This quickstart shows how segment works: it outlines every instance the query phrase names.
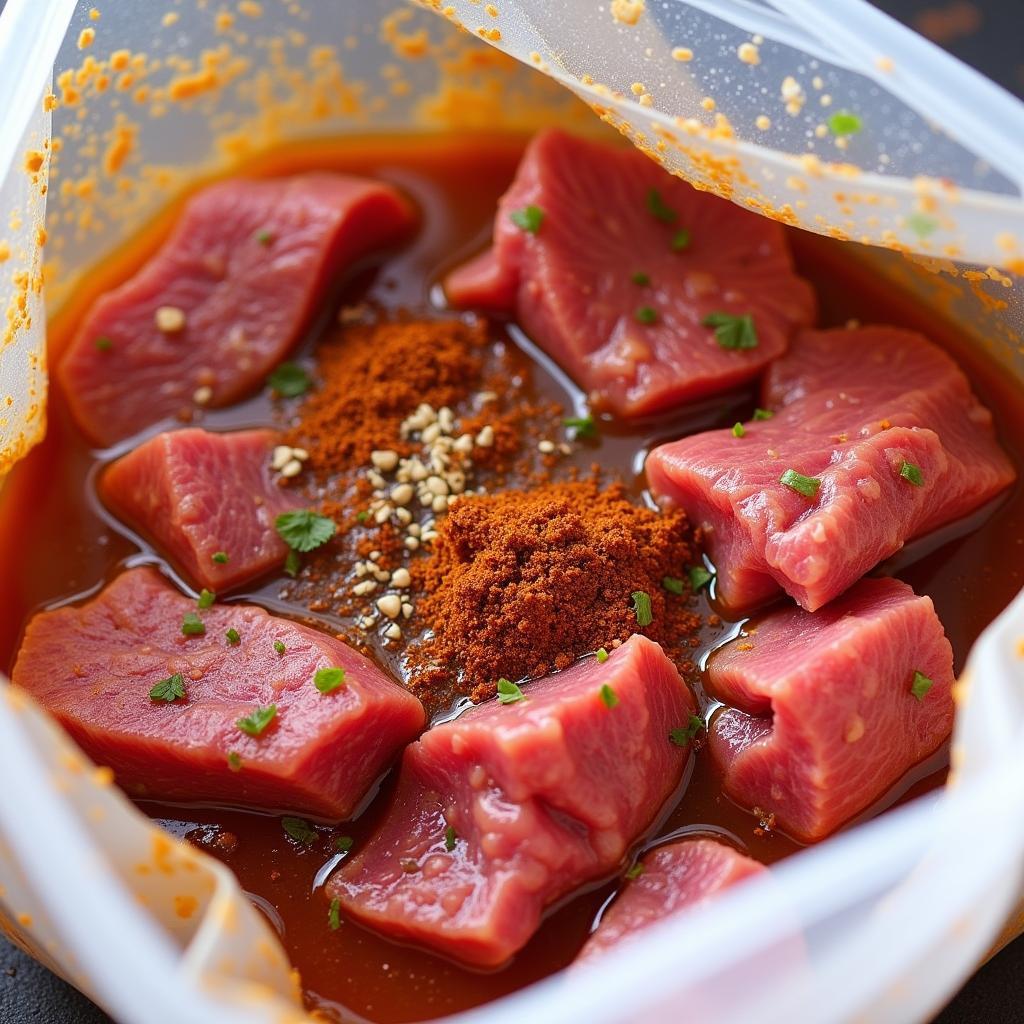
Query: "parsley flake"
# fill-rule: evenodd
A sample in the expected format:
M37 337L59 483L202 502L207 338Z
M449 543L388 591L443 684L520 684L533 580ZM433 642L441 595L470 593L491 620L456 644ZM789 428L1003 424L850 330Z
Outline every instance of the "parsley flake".
M671 249L676 252L683 251L689 247L691 240L691 232L684 228L678 230L673 236L671 243Z
M182 634L188 636L200 636L205 635L206 631L205 625L199 616L194 612L189 612L184 615L181 630Z
M309 552L319 547L331 539L337 531L337 524L329 518L307 509L281 513L275 520L275 529L288 546L298 552Z
M207 609L213 605L216 599L216 593L204 588L203 588L197 600L197 607L200 609Z
M232 627L226 631L225 636L228 644L234 646L240 644L240 635L236 629Z
M755 408L752 419L755 421L764 421L772 418L774 414L771 410L759 408Z
M315 842L318 837L315 831L306 820L298 817L286 817L281 818L281 824L284 831L290 838L302 844L307 845Z
M919 671L915 670L913 676L910 690L912 695L921 703L934 684L933 680Z
M525 695L519 686L505 678L499 678L497 685L497 694L499 703L503 705L512 704L525 699Z
M328 916L328 922L330 930L337 931L340 927L340 899L336 897L331 900Z
M648 192L646 199L648 211L658 220L669 225L677 220L678 216L677 212L667 205L664 201L659 191L652 187Z
M639 286L647 286L651 284L651 279L648 273L641 271L636 271L631 276L631 282Z
M242 757L236 752L232 751L227 754L227 763L230 770L236 772L241 770L242 766Z
M540 207L531 204L522 209L511 212L509 216L514 225L524 231L536 235L539 231L545 218L545 213Z
M279 640L275 640L273 643L273 647L275 651L278 655L283 655L286 651L286 646L283 642Z
M620 702L618 698L611 686L606 683L601 686L600 693L601 700L607 708L612 709Z
M832 134L839 136L849 136L860 132L864 124L859 116L847 110L840 110L831 115L827 120L827 125Z
M684 594L684 581L680 578L665 576L661 582L662 587L673 594L680 595Z
M274 240L274 234L265 228L255 233L254 238L261 246L269 246Z
M729 350L748 350L758 347L758 338L752 315L748 314L736 315L720 311L707 314L701 321L703 325L713 329L717 343L721 348Z
M640 877L644 872L644 867L642 863L636 862L625 874L625 880L632 881Z
M813 499L817 494L821 484L821 479L806 476L792 469L788 469L780 476L780 483L806 498Z
M921 469L916 465L904 460L901 465L899 471L900 476L911 484L917 487L923 486L924 482L923 475Z
M335 837L334 844L336 850L340 853L344 854L349 852L354 844L354 841L352 837L345 835Z
M314 677L314 685L321 694L327 695L345 685L345 669L338 667L331 667L318 669Z
M223 551L218 551L211 556L211 560L215 563L220 564L227 564L229 561L229 555Z
M740 422L738 422L733 425L732 432L733 436L737 438L744 438L746 431L744 425Z
M454 850L457 839L458 838L454 827L449 824L445 830L445 835L444 839L446 851L450 852Z
M262 734L275 718L277 713L277 704L271 704L264 707L258 708L250 714L239 719L235 723L238 729L250 736L256 737Z
M565 427L573 430L575 439L584 438L596 438L598 434L597 426L593 416L589 414L581 417L572 417L562 420Z
M715 575L704 566L692 566L688 571L688 576L691 589L694 593L709 585Z
M643 628L649 625L653 622L653 615L650 595L643 591L636 591L631 594L633 608L638 626Z
M98 351L105 352L112 350L113 346L112 339L106 336L100 336L95 339L94 343L95 347Z
M919 212L914 212L906 218L906 224L919 238L926 238L935 232L939 228L939 223L933 218Z
M357 521L361 524L365 524L369 520L370 516L369 512L367 510L363 510L358 512L356 516Z
M677 746L684 748L690 745L695 738L704 728L704 723L702 719L695 715L691 715L686 726L674 729L670 731L669 736L670 741Z
M640 323L647 325L655 324L659 319L657 310L650 306L639 306L634 313L634 318Z
M603 647L596 650L596 659L598 663L603 663L607 661L609 657L609 652Z
M294 549L290 549L287 553L283 568L284 572L291 578L296 578L301 569L301 559L298 553Z
M267 385L275 393L286 398L293 398L304 394L312 385L312 379L302 366L293 362L283 362L276 367L267 378Z
M186 695L186 689L183 676L178 672L153 686L149 693L151 701L162 701L168 703L172 703L179 699L184 699Z

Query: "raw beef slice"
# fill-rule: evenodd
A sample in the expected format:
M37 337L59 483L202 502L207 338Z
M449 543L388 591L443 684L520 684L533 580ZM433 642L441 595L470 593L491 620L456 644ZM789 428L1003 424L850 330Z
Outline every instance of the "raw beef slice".
M254 430L217 434L195 428L160 433L111 465L101 479L101 493L106 503L122 518L151 537L199 586L220 592L257 577L285 560L288 549L273 526L276 516L298 506L288 490L276 485L270 463L275 436L268 430Z
M730 429L701 433L655 448L645 466L653 493L684 506L692 522L700 526L717 569L716 596L733 609L748 609L777 595L781 587L808 611L822 607L909 540L964 516L990 500L1014 480L1015 471L995 439L990 413L976 400L963 373L945 353L916 332L886 327L801 332L787 355L768 370L762 402L775 413L770 419L748 423L741 438ZM788 469L808 478L816 491L802 493L781 482Z
M821 611L812 614L794 607L767 615L741 637L715 652L708 665L708 683L713 695L731 707L714 718L708 745L722 772L725 792L743 806L774 814L778 827L801 841L820 840L866 808L949 737L953 721L951 648L929 598L916 596L908 585L894 579L865 579Z
M600 956L622 941L672 915L701 907L726 889L746 879L766 873L766 869L755 860L720 842L705 838L681 839L659 846L639 860L640 874L628 882L605 913L578 956L576 962L588 962Z
M205 188L188 201L170 237L130 280L100 297L85 316L57 370L76 422L92 441L107 446L163 418L192 412L197 406L226 406L253 391L304 331L328 283L342 270L367 254L393 244L409 232L415 219L408 202L387 184L326 172L277 179L229 179Z
M689 186L637 150L590 142L553 130L538 135L528 147L512 186L499 203L490 252L454 272L444 284L452 304L510 311L532 339L559 362L594 401L627 418L652 413L742 384L785 351L792 332L814 320L815 302L811 287L795 274L782 226ZM752 318L753 335L726 329L721 336L704 320L713 313Z
M680 783L691 750L670 740L672 729L685 728L694 709L693 700L672 663L655 642L635 635L600 664L594 658L524 686L525 700L504 705L494 700L430 730L405 751L396 801L375 838L328 883L328 892L354 917L397 938L413 941L478 966L500 965L525 944L537 928L544 908L584 883L615 871L638 836L650 827Z
M425 716L419 701L389 679L366 658L330 636L247 605L216 605L197 612L197 604L174 590L151 568L126 571L88 603L38 614L29 624L12 678L47 708L93 760L112 767L120 784L133 796L174 801L207 801L340 819L350 816L401 747L421 730ZM277 713L258 735L249 735L237 722L274 704ZM169 702L150 697L154 686L177 675L187 695ZM326 668L344 669L343 684L325 694L313 683L317 672ZM188 614L200 616L205 634L185 636L182 624Z

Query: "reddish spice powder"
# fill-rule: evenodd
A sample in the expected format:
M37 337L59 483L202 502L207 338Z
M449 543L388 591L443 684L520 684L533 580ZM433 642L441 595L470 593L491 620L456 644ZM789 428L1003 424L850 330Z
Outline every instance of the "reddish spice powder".
M681 596L664 589L663 578L684 579L693 556L690 531L682 510L659 512L632 504L620 484L601 490L595 481L543 485L535 489L464 498L452 506L430 556L412 567L415 587L425 593L416 612L434 633L410 650L413 689L445 689L480 700L494 693L497 680L535 677L566 667L579 657L603 647L613 648L638 631L661 643L677 661L688 661L690 644L701 626L701 617L692 610L688 585ZM639 590L649 595L654 620L646 627L639 626L631 595Z

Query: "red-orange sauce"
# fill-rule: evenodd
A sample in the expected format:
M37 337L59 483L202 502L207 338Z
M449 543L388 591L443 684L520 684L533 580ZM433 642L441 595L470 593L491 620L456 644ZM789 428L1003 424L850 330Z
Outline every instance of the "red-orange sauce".
M503 969L487 973L471 971L422 951L394 944L345 919L337 931L328 930L322 870L332 857L329 837L304 850L287 838L276 817L217 809L176 808L149 804L143 808L177 834L189 834L230 866L278 931L303 980L308 1004L344 1021L358 1017L383 1022L418 1021L465 1009L512 991L565 966L574 956L615 883L599 884L550 913L533 941ZM442 273L487 243L496 201L513 177L524 140L475 136L469 140L391 139L313 143L295 151L273 153L244 168L248 174L280 174L323 168L377 176L406 190L422 206L427 226L412 245L385 266L347 286L342 302L368 297L386 308L424 309ZM0 622L0 669L11 669L24 623L33 611L69 597L93 592L130 561L159 559L114 528L94 497L95 458L71 424L61 394L52 393L48 437L11 476L0 503L0 559L8 592ZM959 670L971 643L1024 583L1024 488L1020 484L972 520L973 531L954 527L942 544L927 543L915 562L913 546L900 557L898 575L934 601L953 645ZM822 326L840 325L853 316L864 322L887 322L921 330L953 353L996 418L1002 441L1018 466L1024 465L1024 406L1012 381L950 326L873 279L834 242L794 232L792 240L800 270L818 288ZM754 816L722 798L710 759L699 754L690 785L656 834L687 828L723 832L761 861L772 862L797 848L786 836L762 832ZM604 429L598 459L640 489L635 457L654 440L733 423L754 406L753 389L644 427ZM178 206L170 207L131 244L94 270L50 328L52 355L60 353L82 312L98 294L129 276L162 239ZM903 779L872 812L942 783L944 751ZM203 422L213 429L272 420L269 401L262 394L232 409L211 413ZM574 393L527 349L537 390L571 408ZM361 843L386 807L391 777L366 813L337 830ZM220 830L238 839L232 850L206 841ZM729 623L705 637L709 646L727 632ZM590 448L578 457L587 466L595 454Z

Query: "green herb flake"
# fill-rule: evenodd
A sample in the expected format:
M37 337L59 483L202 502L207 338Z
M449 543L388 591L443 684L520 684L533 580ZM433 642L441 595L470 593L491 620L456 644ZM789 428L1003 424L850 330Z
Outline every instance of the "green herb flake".
M351 836L343 835L335 837L334 844L336 851L343 854L347 854L350 851L354 844L354 840Z
M112 339L106 336L100 336L95 339L94 344L97 351L106 352L113 350L113 343Z
M821 479L806 476L792 469L788 469L780 476L780 483L806 498L811 499L815 498L821 485Z
M202 610L207 609L213 605L216 599L216 593L203 587L197 600L197 607Z
M921 703L934 684L933 680L919 671L915 670L913 676L910 691L914 698L915 698Z
M272 704L258 708L250 714L237 720L235 724L238 729L250 736L255 737L261 735L275 718L277 713L277 704Z
M744 438L746 431L744 425L740 422L736 422L731 431L734 437L739 438Z
M232 627L227 630L225 634L226 639L229 645L236 646L240 643L240 635L236 629Z
M330 667L318 669L314 676L314 685L320 693L326 695L331 693L345 685L345 669L338 667Z
M669 225L677 220L678 216L677 212L667 205L664 201L659 191L652 187L647 193L646 201L648 211L658 220Z
M847 110L840 110L831 115L826 121L829 131L835 136L847 136L859 133L863 127L863 122L859 116Z
M704 728L704 721L696 715L691 715L686 726L674 729L670 731L669 736L670 741L677 746L685 748L690 745L697 736Z
M536 235L539 231L545 218L545 213L540 207L531 204L520 210L513 211L509 216L514 225L524 231Z
M340 899L336 897L331 900L328 916L328 922L330 930L335 931L339 929L341 924L340 913Z
M596 650L596 659L598 663L602 664L608 660L609 656L609 652L603 647Z
M269 246L274 240L274 234L265 228L255 233L254 238L261 246Z
M503 705L513 704L526 698L520 687L506 678L499 678L497 685L497 694L499 703Z
M283 642L279 640L275 640L273 643L273 648L278 655L284 655L286 651L286 646Z
M281 819L281 824L284 831L290 838L302 844L307 845L315 842L318 837L316 832L304 818L286 816Z
M691 567L688 571L688 576L691 589L694 593L709 585L714 578L714 574L702 565Z
M631 282L639 286L647 286L651 284L651 279L648 273L641 271L636 271L631 276Z
M451 852L454 850L458 836L453 826L449 824L445 830L444 842L446 851Z
M229 561L229 555L223 551L217 551L211 557L212 561L217 564L227 564Z
M666 590L676 595L683 595L685 586L684 581L680 578L665 576L661 582L662 587Z
M640 877L644 872L644 867L642 863L636 862L625 874L625 880L632 881Z
M276 367L267 378L267 385L275 393L286 398L298 397L308 391L312 385L312 379L302 366L293 362L283 362Z
M279 514L275 520L275 529L288 546L295 551L305 553L316 549L331 539L337 533L337 525L332 519L307 509L303 509Z
M721 348L729 350L748 350L758 347L758 338L752 315L748 314L736 315L720 311L707 314L701 321L704 326L712 328L717 342Z
M770 410L761 408L755 408L752 418L755 421L763 421L771 419L775 414Z
M370 514L367 510L363 510L356 514L357 521L361 524L365 524L370 519Z
M677 231L673 236L670 245L672 251L677 252L683 251L689 247L691 242L691 235L690 231L684 228Z
M906 225L920 238L926 238L932 234L938 229L939 225L938 221L927 215L916 211L906 218Z
M589 415L578 417L571 417L563 420L563 425L568 428L574 431L574 435L575 439L584 438L592 439L598 436L597 426L593 416Z
M653 622L653 615L650 595L644 591L636 591L631 594L633 610L639 627L643 628L649 625Z
M171 703L186 697L186 690L184 678L179 672L155 684L149 692L149 696L152 701L160 701Z
M634 317L638 323L649 325L656 324L659 318L657 310L650 306L639 306L634 313Z
M302 563L299 554L293 549L288 551L285 560L283 568L285 574L292 578L296 578L300 572Z
M189 612L184 615L181 628L182 634L188 636L200 636L205 635L206 631L205 625L199 616L194 612Z
M604 683L600 690L600 698L607 708L612 709L619 703L619 699L610 685Z
M240 771L242 767L242 757L236 752L232 751L227 754L227 763L230 770L234 772Z
M916 465L904 460L901 465L899 471L899 475L913 485L917 487L923 486L924 480L921 469Z

